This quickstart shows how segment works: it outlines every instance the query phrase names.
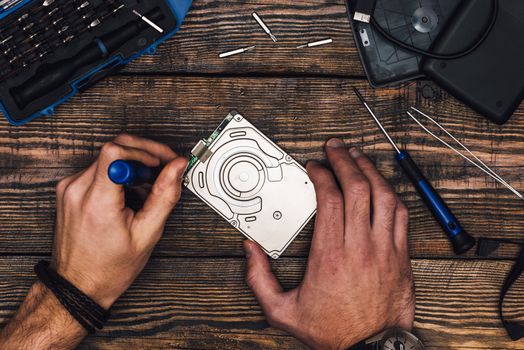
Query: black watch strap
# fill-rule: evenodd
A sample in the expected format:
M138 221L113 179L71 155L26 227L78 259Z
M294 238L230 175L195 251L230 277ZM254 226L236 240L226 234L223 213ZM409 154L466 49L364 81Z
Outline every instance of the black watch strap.
M501 244L507 244L520 245L522 249L514 265L505 280L500 292L499 301L499 313L502 323L511 339L515 341L524 337L524 324L516 322L509 321L504 317L503 308L504 300L506 295L513 285L524 273L524 245L520 243L501 239L491 239L481 238L479 241L477 255L484 257L488 257L497 250Z
M507 293L512 286L523 273L524 271L524 248L523 248L515 264L508 275L501 290L499 301L499 311L502 322L512 340L516 341L524 337L524 324L519 323L515 322L511 322L506 320L503 313L503 305L505 297Z

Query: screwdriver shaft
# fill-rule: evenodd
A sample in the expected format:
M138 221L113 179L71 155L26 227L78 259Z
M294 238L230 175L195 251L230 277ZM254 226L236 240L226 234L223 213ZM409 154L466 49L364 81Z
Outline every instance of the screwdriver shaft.
M406 151L400 151L360 93L355 87L354 90L356 94L384 134L388 139L397 153L396 156L397 161L404 171L433 215L453 245L453 249L456 254L462 254L466 252L475 245L475 239L465 231L457 219L447 205L424 175L416 163Z
M116 5L122 1L112 0L93 9L94 13L100 12L101 7L108 5L115 8L95 19L89 19L89 23L83 29L73 32L70 24L62 25L50 34L51 26L56 26L74 11L80 11L92 5L88 0L72 3L61 11L57 6L53 8L49 7L53 4L57 5L61 0L46 0L42 4L43 8L47 8L47 17L52 17L58 10L62 14L61 18L50 19L50 25L45 27L45 31L31 32L27 30L35 27L33 22L23 27L21 32L26 33L27 37L20 41L13 43L14 47L19 47L31 42L38 36L40 41L35 43L32 47L20 54L16 54L7 60L8 65L12 65L19 60L24 67L31 63L48 55L53 49L69 42L75 38L97 26L107 18L124 8L125 4ZM21 23L30 17L28 12L18 18L17 22ZM0 41L0 46L13 39L12 35ZM9 47L2 53L7 56L13 47ZM16 71L11 71L11 73L3 76L4 80ZM53 39L59 38L59 42L48 43ZM41 18L38 24L44 20Z
M329 38L327 39L326 39L309 43L302 45L297 46L297 49L308 48L320 46L333 43L333 39Z
M138 11L134 10L132 12L146 23L156 30L161 33L165 32L164 31L162 28L145 16L139 13Z
M7 10L19 4L22 0L6 0L2 2L0 2L0 8L1 6L3 10Z
M366 101L363 97L360 92L357 88L353 88L353 89L355 93L367 110L386 137L393 147L397 153L398 154L402 153L396 144L385 129L380 121L369 106Z
M249 51L253 50L257 47L255 46L249 46L251 47L242 48L235 50L219 54L219 58L224 58L239 54Z
M268 34L273 41L276 42L278 41L276 37L271 31L269 28L256 12L253 12L252 15L258 24L259 24L266 34Z

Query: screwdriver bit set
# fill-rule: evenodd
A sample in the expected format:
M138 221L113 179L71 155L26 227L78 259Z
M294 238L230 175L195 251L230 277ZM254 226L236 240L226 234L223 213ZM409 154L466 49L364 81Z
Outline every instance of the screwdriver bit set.
M40 116L48 116L54 114L55 107L88 88L101 79L115 72L134 59L144 54L155 54L157 46L177 32L191 5L192 0L0 0L0 109L12 125L22 125Z

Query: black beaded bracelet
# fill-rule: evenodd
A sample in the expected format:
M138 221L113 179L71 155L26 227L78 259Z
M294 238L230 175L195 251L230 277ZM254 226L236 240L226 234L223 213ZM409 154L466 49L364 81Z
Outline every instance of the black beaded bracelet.
M86 329L89 334L94 334L98 328L100 331L109 318L111 314L91 299L71 283L61 276L55 271L49 267L49 262L45 261L40 261L35 267L35 272L41 282L50 290L69 313Z

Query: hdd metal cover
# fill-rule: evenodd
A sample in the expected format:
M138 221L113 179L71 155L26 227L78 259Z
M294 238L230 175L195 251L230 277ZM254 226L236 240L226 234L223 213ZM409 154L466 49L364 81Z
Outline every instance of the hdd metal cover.
M184 185L248 238L258 243L268 255L275 259L279 257L314 215L316 211L316 198L314 188L304 168L258 130L241 115L237 111L232 111L210 137L201 141L192 151L193 157L190 159Z

